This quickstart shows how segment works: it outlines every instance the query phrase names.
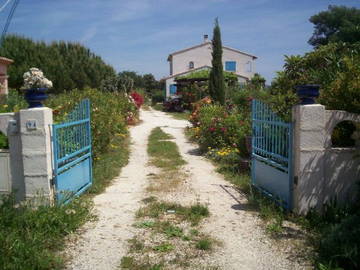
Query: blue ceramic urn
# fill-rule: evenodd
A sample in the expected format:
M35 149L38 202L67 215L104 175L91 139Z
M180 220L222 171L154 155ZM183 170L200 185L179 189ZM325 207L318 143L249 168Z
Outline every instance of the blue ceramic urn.
M299 85L295 86L295 88L297 95L300 99L300 104L303 105L315 104L315 98L319 97L319 90L320 86L318 85L313 84L309 84L307 85Z
M28 102L29 106L28 108L32 108L43 107L43 106L42 102L48 98L47 94L46 93L47 88L31 88L33 89L29 89L25 90L25 100Z

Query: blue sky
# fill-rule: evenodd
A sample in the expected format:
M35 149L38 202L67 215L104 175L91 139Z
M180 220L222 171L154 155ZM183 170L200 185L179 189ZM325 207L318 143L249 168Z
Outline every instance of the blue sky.
M110 64L118 71L133 70L141 74L148 73L153 73L158 79L169 74L169 66L166 58L171 52L201 43L204 34L209 34L211 39L214 18L218 17L220 22L223 44L255 55L259 57L256 64L256 71L263 75L269 83L278 70L282 70L284 55L302 54L312 49L307 42L313 31L313 26L308 20L310 16L326 9L329 4L360 7L360 0L339 0L335 1L317 0L21 0L10 26L8 33L17 33L34 39L47 41L58 40L77 41L88 47ZM0 25L2 30L10 5L0 14ZM7 0L0 0L1 5Z

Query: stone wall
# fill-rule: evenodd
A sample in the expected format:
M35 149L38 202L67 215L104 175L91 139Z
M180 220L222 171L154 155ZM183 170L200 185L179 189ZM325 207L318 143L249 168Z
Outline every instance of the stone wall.
M352 114L342 111L333 111L325 110L324 106L317 104L312 105L298 105L293 108L294 134L294 184L293 199L294 211L300 214L306 214L310 209L314 208L321 211L322 207L331 200L336 200L340 205L354 200L358 189L357 183L360 179L360 158L355 158L355 148L333 148L331 144L331 139L332 133L336 125L341 122L347 120L360 123L360 115Z

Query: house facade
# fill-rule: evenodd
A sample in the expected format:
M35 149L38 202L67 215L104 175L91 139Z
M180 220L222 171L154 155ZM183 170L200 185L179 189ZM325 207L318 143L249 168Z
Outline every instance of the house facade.
M166 97L173 96L176 92L176 88L175 77L204 69L210 69L212 65L211 63L212 59L212 46L211 41L208 40L208 36L204 34L204 40L201 44L185 49L171 53L168 57L170 71L170 75L163 79L166 83ZM224 70L235 73L238 77L238 81L244 83L251 79L255 73L255 61L258 57L226 46L223 46L223 54L222 58Z

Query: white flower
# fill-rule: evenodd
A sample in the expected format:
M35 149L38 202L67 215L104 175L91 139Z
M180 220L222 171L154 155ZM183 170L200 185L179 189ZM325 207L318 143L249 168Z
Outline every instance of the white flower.
M26 89L37 88L49 88L53 87L53 85L51 81L46 78L41 70L37 68L30 68L30 70L29 71L24 73L23 77L24 81L24 86L22 87Z

